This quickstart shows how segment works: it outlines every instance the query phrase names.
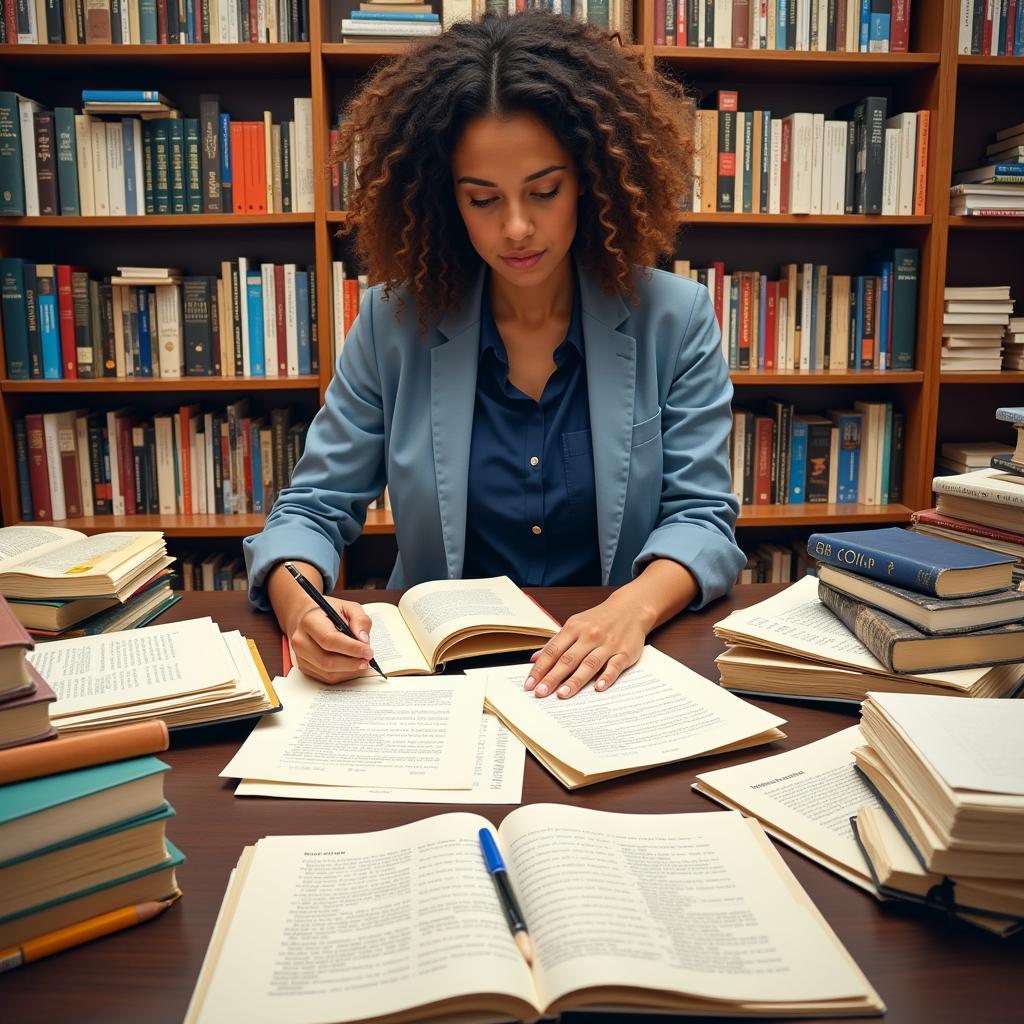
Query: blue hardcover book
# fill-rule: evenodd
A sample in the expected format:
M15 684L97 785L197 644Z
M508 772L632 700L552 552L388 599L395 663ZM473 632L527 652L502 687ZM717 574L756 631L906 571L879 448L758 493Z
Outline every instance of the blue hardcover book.
M44 379L63 379L57 301L54 278L39 275L37 300L39 329Z
M440 20L436 13L378 12L351 11L350 16L352 20L376 21L436 22Z
M855 348L855 355L854 368L858 370L862 368L864 315L864 276L856 276L855 281L855 291L856 303L854 340Z
M1024 56L1024 5L1018 1L1015 22L1014 36L1013 55L1016 57Z
M864 576L937 597L956 597L990 592L1010 587L1014 557L975 547L894 527L876 529L812 534L807 543L808 553L818 560Z
M880 265L878 273L881 284L878 300L876 329L878 360L878 368L884 370L890 368L890 310L891 298L892 266L887 260Z
M993 31L996 38L997 48L995 56L1006 56L1006 26L1008 11L1008 4L1007 0L996 0L993 15Z
M125 201L126 215L132 216L141 215L144 211L140 206L139 198L136 186L135 162L136 158L135 151L134 118L121 118L124 159L123 166L125 193Z
M20 115L17 92L0 91L0 215L24 216L26 213L22 148L20 128Z
M246 275L246 287L250 366L250 376L265 376L263 310L261 273L258 269L248 271Z
M1019 407L1001 407L996 409L996 419L1005 422L1017 425L1024 425L1024 406Z
M868 48L869 52L888 52L889 48L891 14L872 12L870 16L869 27Z
M299 373L304 375L311 374L310 329L308 271L296 271L295 277L298 365Z
M54 111L57 167L60 209L61 214L67 216L79 216L80 212L77 161L76 134L73 107L56 107Z
M856 503L859 483L860 456L863 418L861 413L853 410L829 411L828 415L839 430L839 452L837 462L837 490L836 501L841 504Z
M153 343L149 312L149 293L146 287L139 287L137 291L138 311L139 367L141 377L153 377Z
M159 40L158 31L158 25L157 4L156 0L139 0L139 22L140 40L142 44L158 44Z
M13 432L18 481L20 517L24 521L32 521L34 517L34 509L32 500L27 432L24 416L13 419Z
M232 171L230 147L230 114L220 112L219 117L220 143L219 149L220 163L220 171L223 212L228 213L233 212L232 185Z
M806 490L808 423L800 417L793 417L791 425L789 481L788 502L792 504L803 504L806 499Z
M0 258L0 300L6 357L6 371L9 379L30 379L30 371L27 311L26 307L24 273L24 260L19 257Z
M889 486L892 449L893 406L891 402L885 402L885 408L884 427L881 453L882 459L880 504L887 505L889 501Z
M859 27L859 52L867 52L869 48L870 32L871 6L871 0L861 0Z
M777 0L777 11L776 34L775 49L785 51L787 47L786 28L788 16L788 5L791 0Z
M757 365L757 370L764 370L765 364L766 326L767 304L767 275L763 274L760 277L759 294L759 317L757 341L758 346Z
M187 29L187 43L192 44L197 43L196 22L196 9L195 0L185 0L185 9Z
M161 102L165 102L165 98L156 90L121 90L87 89L82 91L83 102L113 103L150 103L157 104Z

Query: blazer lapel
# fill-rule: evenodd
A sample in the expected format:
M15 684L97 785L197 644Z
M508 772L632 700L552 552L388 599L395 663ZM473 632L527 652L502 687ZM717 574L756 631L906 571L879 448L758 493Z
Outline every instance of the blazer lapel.
M616 329L629 318L629 308L621 296L607 296L583 268L577 264L584 329L589 411L593 450L598 529L603 583L608 584L622 525L630 464L636 371L636 339Z
M461 577L464 562L469 461L476 388L479 347L479 318L484 272L482 267L459 309L446 314L438 324L438 331L448 340L431 350L431 422L434 465L448 576L451 580Z

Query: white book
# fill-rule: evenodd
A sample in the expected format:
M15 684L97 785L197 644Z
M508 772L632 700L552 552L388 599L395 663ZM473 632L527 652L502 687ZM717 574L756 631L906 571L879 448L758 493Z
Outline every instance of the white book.
M47 469L51 506L51 515L53 520L63 520L67 518L65 491L63 482L59 440L58 413L45 413L43 417L44 441L47 463Z
M77 170L81 216L95 216L94 177L92 162L92 146L91 135L93 120L89 115L77 114L73 117L75 122Z
M106 154L108 181L109 211L111 216L126 216L125 176L122 126L120 121L104 123L106 139Z
M285 302L286 352L287 360L287 376L297 376L299 372L299 365L297 331L297 303L296 280L296 264L284 264Z
M204 460L204 475L206 491L206 506L208 514L214 514L216 509L216 500L214 470L214 447L219 444L219 437L214 437L213 415L210 411L203 414L204 428L203 432L204 442L203 450Z
M818 18L818 27L817 44L816 49L821 52L827 52L827 30L829 5L829 0L816 0L817 4ZM834 11L834 0L832 6Z
M158 312L155 293L153 289L146 289L145 293L146 297L151 335L151 345L159 346L158 327ZM151 364L154 378L159 378L163 376L160 363L158 350L153 352Z
M780 214L781 190L781 139L782 123L780 118L772 118L770 124L770 166L769 189L769 214Z
M311 98L295 97L294 102L294 121L293 150L295 154L295 164L296 176L293 180L293 212L312 212L314 207L313 192L313 159L312 103Z
M844 121L825 120L823 126L823 152L821 213L828 215L842 215L844 211L845 197L846 143L847 127Z
M735 176L733 209L734 213L743 213L743 206L744 184L747 178L744 171L745 161L745 120L747 113L739 110L735 116Z
M241 256L237 261L239 284L239 310L241 329L241 339L243 370L243 375L247 377L252 376L249 337L248 310L247 279L249 268L249 259Z
M274 205L273 178L273 155L275 151L273 143L273 126L270 111L263 111L263 124L264 128L263 137L264 152L265 204L267 213L282 212Z
M745 445L746 437L744 427L744 418L741 412L735 411L733 415L732 446L732 459L731 463L732 479L732 491L742 506L743 500L744 461L745 455Z
M266 377L279 377L279 365L277 349L276 308L274 265L270 263L263 263L260 268L261 274L263 318L264 373Z
M813 160L813 115L809 113L795 113L783 119L791 124L789 214L807 214L811 213Z
M796 49L802 51L810 51L810 36L811 4L815 0L790 0L797 4Z
M917 114L913 112L895 115L886 120L886 129L899 129L900 135L898 178L899 185L896 214L902 216L913 215L916 168Z
M157 335L159 350L159 362L160 376L167 378L181 378L184 374L184 345L179 284L168 284L155 287L157 312Z
M272 169L270 175L272 181L271 187L273 210L278 213L283 212L282 185L281 134L281 124L273 124L271 130L271 162L268 166Z
M849 316L850 277L845 275L835 275L832 279L832 310L830 346L830 368L837 370L846 370L848 366Z
M901 153L901 129L888 127L885 130L884 149L882 204L881 215L891 216L896 215L898 211L900 185Z
M45 42L45 21L40 27L34 0L28 0L26 5L28 17L28 32L19 32L17 36L17 44L36 44L41 42ZM43 33L42 37L39 32Z
M125 515L125 502L123 493L121 489L119 448L118 437L118 418L124 414L126 410L116 410L106 413L108 438L109 468L111 483L111 492L112 510L114 515Z
M138 118L131 118L131 127L133 138L133 167L128 169L127 173L134 173L135 191L138 215L145 215L145 184L143 150L142 121Z
M715 48L727 49L732 47L732 33L733 7L732 0L717 0L714 4L714 26L713 39Z
M159 511L162 516L175 515L177 510L177 500L175 486L175 457L173 419L170 415L159 415L154 417L155 451L157 478L157 491Z
M198 506L198 514L207 514L206 455L205 433L199 430L200 416L190 418L191 462L194 500Z
M40 103L18 95L19 119L21 140L26 216L40 216L36 155L34 115L44 109ZM30 10L34 10L33 4L29 3Z
M815 340L811 332L812 316L812 307L815 298L814 275L814 264L804 262L801 266L802 283L801 288L801 334L799 360L799 369L804 370L810 370L810 355L814 348Z
M706 9L707 5L703 3L698 3L698 46L703 47L706 34Z
M332 266L332 282L333 286L332 297L333 331L333 342L332 363L336 363L343 347L345 338L344 325L344 265L342 261L333 261Z
M75 419L76 451L79 482L82 506L82 515L87 517L93 516L95 511L92 473L89 455L88 418L86 414L78 414Z
M697 213L701 212L703 193L703 168L701 155L703 143L703 127L705 120L698 111L693 120L693 163L692 167L693 179L691 202L691 211Z
M93 121L90 137L92 144L92 168L94 176L94 190L95 210L96 216L110 216L110 196L108 180L107 152L108 148L106 123L98 120Z
M830 431L830 451L828 493L828 502L834 505L837 501L838 495L838 466L840 451L840 433L837 426L833 426ZM788 574L784 581L790 580Z
M814 113L812 117L812 158L811 181L811 202L810 213L815 214L822 214L823 162L824 138L824 114Z

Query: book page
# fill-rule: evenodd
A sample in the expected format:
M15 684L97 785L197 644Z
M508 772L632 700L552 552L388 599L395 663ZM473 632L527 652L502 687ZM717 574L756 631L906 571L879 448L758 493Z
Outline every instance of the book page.
M149 554L139 559L144 550L162 540L162 534L155 532L131 533L121 532L80 537L72 542L39 549L17 559L16 564L5 565L4 570L50 578L106 575L115 567L134 558L142 562L154 555Z
M109 634L53 641L38 647L27 655L32 664L55 691L57 699L50 709L51 719L87 712L199 693L232 684L235 678L235 665L216 625L207 617Z
M887 670L817 597L818 580L814 577L806 576L785 590L751 607L735 611L715 625L715 634L734 644L744 644L751 640L775 650L862 671L888 675ZM988 667L935 673L901 673L901 678L940 683L966 690L985 675Z
M773 729L785 720L747 702L697 674L651 646L646 646L638 662L620 676L613 687L600 693L589 685L569 701L553 696L541 699L522 689L530 665L507 666L470 671L467 675L484 674L487 679L487 703L521 734L565 764L586 775L640 768L696 756Z
M284 710L261 720L220 775L225 777L323 785L429 789L469 789L472 785L483 703L483 681L459 676L380 679L377 675L334 685L320 683L293 668L279 688Z
M397 605L377 602L363 605L363 609L371 619L370 642L375 659L385 675L412 673L431 674L431 664L424 658Z
M320 800L460 804L521 804L525 763L525 747L495 715L486 712L482 715L472 787L467 790L390 789L347 786L325 786L243 779L236 788L235 797L256 796Z
M740 814L720 812L653 815L631 815L544 804L527 806L511 813L501 825L500 836L513 883L535 948L535 975L539 995L547 1007L570 992L599 985L659 989L730 1002L793 1001L859 997L871 992L866 981L823 925L796 900Z
M729 807L758 818L767 829L802 852L824 855L826 866L846 868L844 876L874 892L849 821L861 806L879 807L877 798L854 766L853 749L864 741L857 725L790 751L731 767L698 774L694 788Z
M28 526L11 526L0 529L0 572L6 572L16 567L19 562L43 555L62 545L85 539L85 535L73 530L56 527Z
M399 608L420 649L429 662L433 662L437 651L447 639L463 630L498 627L511 631L532 631L546 637L557 632L559 625L506 576L484 579L435 581L411 587L400 599Z
M477 832L490 823L477 815L454 813L379 832L358 835L269 837L258 841L231 915L206 957L216 956L212 970L203 969L188 1019L198 1024L244 1021L248 1024L274 1024L281 1021L346 1021L378 1018L443 1000L483 993L497 994L475 1002L514 1019L529 1016L536 997L530 973L511 936L481 854Z
M870 698L888 717L950 788L1024 796L1024 702L1017 700L973 700L965 707L957 697L871 693Z

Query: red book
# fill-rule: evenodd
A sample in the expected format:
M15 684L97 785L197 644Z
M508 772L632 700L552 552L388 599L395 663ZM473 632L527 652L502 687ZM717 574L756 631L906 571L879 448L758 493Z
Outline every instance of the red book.
M752 279L749 273L740 273L740 317L739 350L739 370L749 370L751 366L752 320Z
M275 286L275 309L278 369L281 376L287 375L287 341L285 295L285 277L283 264L276 264L274 268Z
M244 506L247 512L252 508L253 487L252 468L251 435L251 419L247 417L242 417L241 425L242 464L244 481Z
M993 30L992 23L993 11L994 5L991 0L977 0L977 2L984 4L984 13L982 37L982 41L980 55L987 56L993 54L992 45L992 36Z
M676 1L676 33L675 42L677 46L686 46L688 41L687 38L687 3Z
M28 669L28 664L25 659L26 652L34 647L34 641L5 600L0 596L0 655L3 655L4 672L0 677L0 702L8 702L20 697L31 696L35 691L35 683ZM6 706L0 703L0 711Z
M118 449L120 490L124 498L125 510L125 515L132 515L140 511L137 507L135 501L136 496L134 454L132 431L132 420L130 416L118 416L116 420L118 434L117 449ZM140 510L145 513L145 509Z
M333 162L330 169L331 181L331 201L330 210L341 210L341 171L339 162ZM338 134L338 129L331 129L330 134L330 144L331 152L333 152L337 144Z
M223 478L223 488L225 496L225 504L227 494L234 494L231 451L229 431L226 419L221 424L220 440Z
M909 28L911 0L893 0L891 11L889 52L907 52L909 43ZM846 22L839 22L837 11L837 26ZM1011 5L1017 0L1010 0Z
M72 271L81 271L82 267L58 264L55 268L57 283L57 294L59 329L61 345L63 375L64 379L77 379L77 351L75 334L72 287Z
M261 179L260 170L262 147L262 124L255 122L243 122L243 144L245 175L245 212L251 214L265 212L265 184Z
M193 514L192 494L191 451L190 420L194 406L180 406L179 411L179 425L180 439L179 462L181 477L182 505L183 514L188 515Z
M765 319L766 329L764 356L764 368L767 372L775 369L775 362L777 338L777 314L779 291L779 281L769 281L766 286L766 315Z
M0 743L0 749L52 739L57 736L57 730L50 724L49 713L49 704L56 699L53 691L32 666L26 662L27 671L34 684L33 690L21 696L8 701L2 706L5 712L17 710L17 717L12 715L4 720L10 723L14 736Z
M723 323L723 293L725 270L725 265L723 261L717 261L712 264L715 274L713 302L716 316L721 330Z
M792 122L784 118L781 123L781 161L780 184L780 214L788 214L790 209L791 167Z
M35 520L51 520L52 514L48 477L48 463L45 446L45 440L42 414L27 414L25 418L28 452L30 485Z
M666 0L654 0L654 41L655 45L666 45L666 34L665 30L666 14Z
M733 48L750 48L749 31L750 9L749 0L733 0L732 13L732 22L731 43Z
M6 36L8 45L14 45L18 43L18 31L16 3L3 3L3 13L6 23Z
M757 416L755 420L755 457L754 504L770 504L773 454L773 435L774 423L771 417Z
M259 8L257 3L249 3L249 42L254 44L262 42L259 37Z
M344 282L344 298L345 302L344 317L344 334L347 335L358 314L359 296L358 281L354 278L347 278Z
M846 44L845 29L840 26L846 26L847 14L847 0L836 0L835 9L836 41L836 52L846 52Z
M266 164L266 127L264 122L255 122L255 128L253 144L254 150L256 173L254 181L257 189L256 206L256 212L267 213L267 204L266 200L268 173L273 171Z
M232 198L233 212L238 214L247 212L246 207L245 166L242 122L233 120L230 123L229 137L232 172Z
M167 0L157 0L157 16L158 42L161 44L168 44L168 25Z
M960 534L982 537L1018 545L1024 544L1024 532L1018 533L987 526L970 521L962 520L939 513L936 508L912 512L912 523L932 526Z
M1018 0L1008 0L1007 9L1005 44L1005 54L1008 56L1014 56L1014 40Z
M82 502L77 453L75 421L76 417L75 411L57 414L58 448L60 455L61 469L65 498L66 514L68 518L76 518L82 516Z

